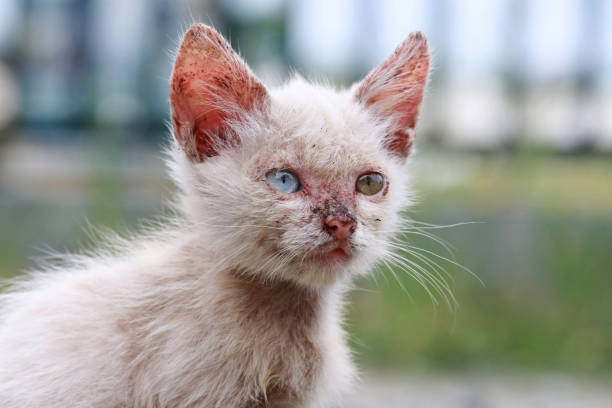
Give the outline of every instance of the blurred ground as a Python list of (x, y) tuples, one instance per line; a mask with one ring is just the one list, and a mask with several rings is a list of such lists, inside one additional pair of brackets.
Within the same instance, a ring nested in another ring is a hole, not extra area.
[(607, 383), (581, 381), (558, 375), (516, 377), (496, 375), (491, 376), (457, 375), (453, 376), (445, 375), (430, 376), (416, 375), (407, 375), (390, 376), (386, 374), (370, 373), (363, 380), (363, 384), (350, 400), (346, 406), (354, 408), (409, 408), (432, 407), (443, 408), (596, 408), (612, 408), (612, 391)]

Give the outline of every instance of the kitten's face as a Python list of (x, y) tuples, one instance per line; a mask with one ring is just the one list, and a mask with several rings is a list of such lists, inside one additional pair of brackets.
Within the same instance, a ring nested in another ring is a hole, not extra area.
[[(385, 253), (390, 235), (396, 230), (400, 212), (408, 203), (408, 182), (404, 164), (412, 142), (415, 120), (427, 74), (427, 50), (422, 36), (411, 37), (413, 44), (404, 43), (392, 57), (351, 90), (340, 92), (307, 83), (299, 78), (279, 89), (267, 92), (216, 33), (205, 26), (193, 26), (187, 34), (181, 47), (173, 75), (171, 95), (175, 136), (187, 154), (178, 151), (177, 178), (184, 192), (184, 210), (189, 217), (214, 237), (214, 246), (222, 264), (265, 278), (287, 279), (311, 286), (328, 284), (347, 274), (365, 273)], [(192, 87), (184, 85), (193, 80)]]

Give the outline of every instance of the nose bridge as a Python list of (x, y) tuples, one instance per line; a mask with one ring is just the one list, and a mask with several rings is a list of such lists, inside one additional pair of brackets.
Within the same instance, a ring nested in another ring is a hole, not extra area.
[(334, 218), (351, 219), (349, 220), (357, 221), (355, 217), (350, 211), (348, 207), (337, 196), (333, 195), (327, 199), (313, 209), (313, 213), (317, 214), (324, 220), (325, 220), (331, 217)]
[(332, 196), (324, 202), (321, 206), (316, 208), (320, 211), (314, 211), (319, 213), (324, 228), (331, 236), (340, 241), (345, 240), (351, 236), (355, 232), (357, 225), (357, 218), (352, 214), (347, 206), (335, 196)]

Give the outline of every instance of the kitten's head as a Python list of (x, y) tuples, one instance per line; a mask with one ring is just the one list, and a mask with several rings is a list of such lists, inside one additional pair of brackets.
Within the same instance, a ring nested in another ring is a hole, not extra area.
[(188, 30), (179, 48), (171, 80), (171, 118), (176, 144), (172, 166), (175, 178), (182, 190), (181, 208), (193, 226), (207, 236), (207, 243), (218, 254), (220, 265), (267, 279), (285, 279), (312, 286), (329, 284), (344, 276), (365, 273), (387, 252), (389, 239), (398, 228), (400, 213), (410, 202), (406, 161), (414, 140), (416, 120), (427, 78), (429, 59), (426, 41), (421, 33), (411, 34), (387, 60), (349, 90), (340, 91), (294, 79), (280, 89), (266, 89), (220, 35), (208, 26), (196, 24)]

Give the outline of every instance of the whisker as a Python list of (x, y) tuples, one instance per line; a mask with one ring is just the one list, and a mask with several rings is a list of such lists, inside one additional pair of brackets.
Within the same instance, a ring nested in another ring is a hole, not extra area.
[[(405, 262), (403, 262), (405, 258), (395, 252), (391, 251), (385, 251), (387, 256), (393, 263), (393, 264), (409, 274), (413, 278), (418, 281), (419, 284), (423, 285), (427, 285), (427, 281), (434, 286), (435, 286), (430, 280), (430, 278), (422, 273), (418, 270), (416, 270)], [(401, 268), (406, 268), (410, 270), (404, 270)]]
[(407, 247), (416, 250), (425, 252), (431, 255), (446, 261), (462, 269), (467, 272), (475, 278), (483, 287), (487, 287), (486, 286), (482, 280), (478, 277), (478, 275), (468, 268), (452, 260), (428, 250), (421, 248), (413, 246), (407, 245)]
[(421, 272), (423, 276), (441, 296), (443, 296), (447, 304), (452, 308), (457, 304), (456, 300), (452, 291), (446, 282), (433, 274), (427, 270), (417, 263), (409, 259), (401, 257), (397, 254), (394, 254), (398, 263), (406, 267), (411, 269), (416, 268)]
[(267, 229), (286, 230), (286, 228), (281, 227), (277, 227), (266, 225), (248, 224), (232, 225), (212, 224), (200, 222), (195, 223), (191, 225), (193, 226), (205, 226), (219, 228), (263, 228)]
[(411, 267), (407, 265), (403, 264), (398, 264), (398, 259), (395, 258), (395, 254), (389, 252), (389, 256), (394, 264), (396, 266), (406, 273), (416, 281), (428, 294), (434, 306), (438, 306), (439, 303), (436, 296), (432, 293), (427, 283), (429, 280), (418, 271)]
[(407, 295), (411, 302), (414, 303), (414, 298), (410, 294), (401, 281), (393, 269), (388, 263), (387, 260), (383, 259), (382, 261), (386, 267), (393, 276), (403, 292)]
[(451, 224), (443, 225), (433, 224), (422, 222), (416, 221), (409, 218), (406, 222), (407, 225), (414, 224), (418, 224), (420, 229), (445, 229), (452, 228), (460, 226), (478, 224), (484, 224), (484, 221), (474, 221), (462, 222)]
[(455, 255), (454, 249), (451, 244), (429, 232), (417, 230), (401, 230), (400, 236), (410, 235), (409, 234), (422, 236), (428, 238), (432, 240), (444, 248), (450, 255), (454, 257)]
[[(373, 293), (378, 293), (378, 291), (361, 287), (355, 286), (357, 287), (352, 288), (352, 291), (358, 292)], [(409, 293), (408, 296), (410, 297)]]
[(424, 262), (428, 266), (432, 268), (449, 279), (454, 282), (455, 279), (446, 269), (436, 262), (432, 260), (425, 255), (408, 249), (403, 242), (391, 242), (390, 245), (399, 250), (406, 252)]

